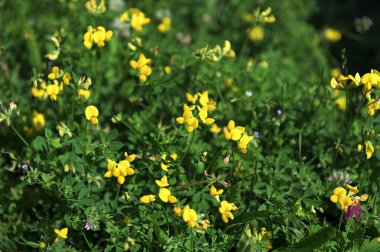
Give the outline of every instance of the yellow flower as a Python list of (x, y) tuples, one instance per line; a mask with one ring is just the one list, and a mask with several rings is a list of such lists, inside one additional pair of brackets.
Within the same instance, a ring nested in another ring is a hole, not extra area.
[(165, 188), (161, 188), (159, 191), (159, 198), (164, 202), (168, 202), (171, 195), (171, 191), (169, 189)]
[(346, 187), (349, 188), (350, 193), (353, 195), (359, 192), (358, 188), (357, 187), (357, 186), (354, 187), (348, 184), (347, 183)]
[(180, 207), (176, 206), (173, 207), (173, 212), (174, 212), (176, 216), (181, 217), (182, 215), (182, 209)]
[(371, 73), (367, 73), (362, 76), (361, 81), (365, 86), (371, 86), (378, 87), (379, 89), (380, 83), (380, 74), (375, 70), (371, 70)]
[(198, 227), (195, 227), (199, 230), (203, 230), (206, 229), (211, 226), (210, 221), (206, 219), (207, 220), (203, 220), (199, 223), (201, 224), (196, 226)]
[(59, 86), (56, 84), (52, 84), (47, 86), (46, 93), (51, 97), (49, 98), (53, 101), (56, 101), (57, 99), (57, 95), (59, 94), (60, 90)]
[(45, 124), (45, 119), (44, 114), (40, 113), (36, 112), (38, 111), (33, 111), (33, 125), (36, 131), (41, 131)]
[(133, 162), (137, 156), (136, 154), (130, 154), (129, 156), (127, 152), (124, 152), (125, 157), (128, 162)]
[(155, 201), (155, 196), (153, 195), (145, 195), (141, 197), (140, 200), (141, 203), (147, 204), (151, 202)]
[(247, 147), (249, 142), (251, 142), (254, 138), (254, 136), (249, 136), (245, 133), (243, 133), (243, 135), (239, 140), (238, 144), (238, 148), (242, 153), (246, 153), (247, 151)]
[(44, 97), (46, 93), (47, 92), (43, 89), (39, 89), (35, 87), (32, 87), (31, 91), (33, 96), (37, 98), (41, 98), (40, 99)]
[(64, 84), (67, 85), (69, 84), (71, 79), (71, 75), (69, 73), (65, 73), (62, 78)]
[(87, 100), (89, 97), (91, 93), (89, 90), (81, 89), (79, 89), (78, 92), (78, 98), (80, 99)]
[(331, 42), (337, 42), (342, 39), (342, 35), (340, 31), (332, 28), (326, 28), (323, 33), (325, 39)]
[(222, 201), (221, 204), (221, 206), (219, 208), (219, 212), (220, 212), (222, 216), (222, 220), (226, 223), (228, 223), (228, 219), (234, 220), (234, 215), (230, 212), (237, 209), (237, 207), (232, 203), (230, 203), (226, 201)]
[(217, 134), (219, 134), (220, 133), (222, 129), (215, 123), (213, 123), (211, 128), (210, 129), (211, 132)]
[(193, 103), (193, 104), (197, 102), (196, 101), (198, 100), (198, 94), (196, 94), (192, 95), (191, 93), (187, 93), (185, 94), (186, 96), (187, 101)]
[(87, 106), (85, 110), (85, 115), (87, 120), (90, 120), (92, 125), (97, 125), (98, 123), (98, 118), (99, 113), (98, 109), (95, 106), (91, 105), (89, 106)]
[(168, 17), (164, 17), (166, 18), (163, 18), (162, 23), (158, 25), (158, 30), (163, 33), (168, 32), (170, 29), (172, 20)]
[(182, 212), (182, 216), (184, 221), (187, 222), (189, 227), (194, 228), (196, 224), (197, 220), (198, 217), (196, 212), (187, 205), (183, 208)]
[(371, 142), (370, 141), (366, 141), (365, 144), (366, 151), (366, 155), (367, 159), (370, 159), (372, 157), (374, 150), (374, 148)]
[(94, 42), (95, 43), (99, 46), (97, 47), (104, 47), (105, 45), (105, 41), (110, 41), (112, 37), (113, 33), (111, 30), (106, 31), (106, 29), (104, 27), (100, 26), (97, 27), (97, 29), (92, 28), (92, 26), (88, 26), (87, 28), (87, 32), (85, 33), (83, 38), (84, 40), (84, 44), (88, 49), (92, 48)]
[(86, 9), (91, 13), (95, 14), (99, 14), (105, 12), (106, 10), (105, 0), (100, 0), (100, 2), (98, 6), (97, 4), (97, 0), (88, 0), (85, 5)]
[(375, 99), (371, 99), (368, 103), (368, 114), (369, 116), (373, 116), (374, 115), (376, 111), (380, 109), (380, 105), (378, 101)]
[(235, 128), (235, 122), (232, 120), (230, 120), (227, 126), (228, 127), (224, 127), (224, 136), (226, 140), (230, 140), (231, 139), (235, 141), (239, 140), (242, 136), (242, 135), (245, 131), (245, 128), (240, 126), (236, 126)]
[(152, 63), (151, 59), (145, 57), (145, 55), (141, 53), (139, 56), (139, 57), (138, 61), (132, 60), (130, 61), (130, 65), (132, 69), (138, 69), (140, 73), (140, 74), (139, 78), (141, 82), (145, 82), (150, 75), (152, 74), (152, 70), (150, 66), (148, 65)]
[(162, 187), (166, 187), (169, 186), (166, 174), (165, 176), (162, 177), (161, 180), (155, 180), (155, 181), (158, 186), (162, 188)]
[(262, 41), (264, 38), (265, 33), (263, 28), (260, 26), (254, 26), (248, 30), (248, 35), (251, 40), (257, 42)]
[(171, 72), (171, 67), (170, 66), (166, 66), (164, 67), (164, 71), (166, 74), (170, 74)]
[(219, 198), (219, 194), (220, 196), (223, 192), (223, 189), (218, 190), (212, 185), (210, 189), (210, 192), (211, 196), (212, 196), (219, 201), (220, 201)]
[(57, 238), (60, 238), (67, 239), (68, 232), (68, 228), (66, 227), (67, 228), (63, 228), (59, 230), (60, 229), (54, 229), (54, 231), (57, 235)]
[(48, 78), (51, 80), (54, 80), (61, 77), (63, 73), (63, 71), (56, 66), (55, 66), (53, 67), (52, 68), (52, 72), (48, 74)]
[(139, 32), (140, 32), (143, 30), (143, 26), (151, 22), (150, 18), (147, 18), (143, 12), (140, 9), (136, 8), (130, 8), (119, 17), (119, 20), (122, 22), (130, 22), (132, 28)]
[[(169, 170), (167, 169), (171, 166), (169, 165), (171, 162), (171, 160), (167, 160), (166, 157), (167, 159), (167, 154), (164, 154), (160, 157), (164, 160), (163, 161), (167, 162), (165, 163), (163, 162), (162, 161), (160, 165), (162, 170), (167, 171)], [(171, 159), (175, 160), (177, 159), (177, 155), (178, 154), (174, 153), (170, 155)], [(169, 164), (165, 164), (167, 163), (168, 163)]]

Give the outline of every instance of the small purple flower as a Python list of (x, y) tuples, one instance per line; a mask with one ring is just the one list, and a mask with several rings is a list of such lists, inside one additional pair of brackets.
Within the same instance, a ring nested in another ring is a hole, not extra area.
[(355, 215), (357, 223), (358, 222), (360, 221), (360, 215), (362, 211), (362, 206), (360, 205), (360, 201), (357, 202), (354, 202), (353, 205), (349, 206), (347, 209), (344, 214), (344, 220), (346, 221), (350, 218)]
[(54, 64), (52, 60), (51, 62), (49, 59), (48, 64), (49, 68), (52, 68), (53, 64)]
[(283, 112), (281, 112), (283, 111), (279, 109), (278, 108), (276, 112), (278, 116), (281, 116)]
[(258, 131), (254, 131), (253, 135), (254, 135), (255, 138), (259, 138), (259, 132)]
[(92, 230), (93, 227), (91, 222), (90, 221), (86, 221), (85, 226), (85, 228), (87, 231)]
[(29, 168), (29, 165), (28, 164), (24, 164), (20, 167), (24, 170), (25, 170)]

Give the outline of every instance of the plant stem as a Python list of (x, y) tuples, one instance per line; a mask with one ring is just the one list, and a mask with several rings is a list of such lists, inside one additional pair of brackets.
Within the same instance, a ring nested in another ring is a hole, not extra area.
[(120, 193), (121, 185), (119, 184), (117, 193), (115, 199), (115, 204), (117, 208), (117, 201), (119, 193)]
[(11, 122), (10, 125), (13, 130), (24, 144), (28, 147), (29, 147), (29, 144), (27, 142), (21, 135), (13, 125)]
[(83, 236), (89, 248), (92, 249), (92, 247), (89, 242), (87, 238), (85, 233), (83, 233)]
[(341, 224), (343, 219), (344, 213), (344, 211), (342, 211), (339, 222), (339, 229), (337, 230), (341, 231)]

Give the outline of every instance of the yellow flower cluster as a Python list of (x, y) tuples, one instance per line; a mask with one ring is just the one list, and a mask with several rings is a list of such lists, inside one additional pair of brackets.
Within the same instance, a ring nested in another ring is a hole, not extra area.
[(31, 136), (33, 133), (41, 131), (45, 125), (45, 118), (43, 113), (40, 113), (34, 110), (32, 112), (32, 120), (33, 128), (26, 126), (22, 129), (25, 131), (26, 135)]
[(349, 189), (349, 193), (347, 195), (347, 190), (342, 187), (338, 187), (333, 190), (333, 195), (330, 196), (330, 201), (334, 203), (338, 203), (340, 207), (343, 211), (346, 211), (348, 207), (352, 205), (356, 202), (362, 201), (366, 201), (368, 199), (368, 195), (364, 194), (359, 197), (360, 196), (353, 196), (359, 192), (357, 186), (354, 187), (348, 184), (345, 186)]
[(130, 8), (122, 14), (119, 18), (120, 21), (123, 22), (129, 22), (132, 28), (138, 32), (140, 32), (143, 30), (143, 26), (150, 23), (151, 19), (146, 17), (144, 13), (140, 9), (136, 8)]
[(250, 136), (245, 132), (245, 128), (241, 126), (235, 126), (235, 122), (232, 120), (230, 120), (227, 126), (223, 128), (225, 140), (232, 140), (237, 142), (237, 146), (239, 150), (243, 153), (246, 153), (249, 142), (250, 142), (254, 139), (254, 135)]
[(72, 79), (70, 74), (68, 72), (64, 72), (63, 70), (56, 66), (55, 65), (52, 69), (51, 73), (48, 74), (48, 83), (47, 85), (46, 81), (40, 78), (35, 79), (33, 83), (33, 86), (31, 90), (33, 96), (40, 99), (46, 98), (48, 95), (52, 101), (56, 101), (60, 92), (64, 90), (64, 86), (66, 86), (70, 83), (71, 79)]
[[(177, 198), (171, 193), (170, 189), (166, 188), (167, 187), (169, 186), (168, 180), (166, 175), (159, 180), (155, 180), (156, 184), (160, 187), (158, 195), (162, 202), (169, 203), (173, 204), (177, 202)], [(155, 201), (155, 196), (153, 195), (145, 195), (140, 198), (140, 202), (146, 204)]]
[(104, 13), (106, 10), (105, 0), (100, 0), (99, 4), (97, 4), (97, 0), (88, 0), (85, 5), (86, 9), (91, 13), (93, 14), (97, 14)]
[(104, 175), (104, 177), (108, 178), (112, 177), (116, 177), (118, 182), (121, 186), (125, 181), (125, 177), (133, 175), (135, 172), (133, 168), (131, 167), (131, 163), (135, 160), (136, 156), (135, 154), (130, 154), (129, 156), (127, 152), (124, 153), (125, 159), (117, 163), (111, 159), (107, 159), (107, 170), (108, 170)]
[(236, 55), (235, 51), (232, 49), (230, 41), (226, 40), (224, 43), (223, 49), (220, 45), (216, 45), (213, 49), (209, 49), (208, 45), (194, 52), (194, 56), (198, 57), (201, 60), (207, 60), (212, 62), (216, 62), (221, 60), (224, 57), (229, 57), (234, 58)]
[(272, 9), (269, 7), (263, 11), (260, 10), (260, 8), (255, 9), (252, 13), (244, 15), (243, 18), (246, 22), (251, 23), (252, 25), (247, 31), (248, 36), (250, 40), (258, 42), (263, 40), (265, 35), (265, 31), (264, 30), (263, 25), (274, 23), (276, 20), (275, 16), (271, 14)]
[[(187, 132), (191, 133), (197, 128), (199, 127), (199, 120), (204, 124), (209, 125), (214, 123), (215, 119), (208, 117), (208, 111), (215, 110), (216, 106), (216, 102), (209, 99), (208, 91), (201, 93), (197, 93), (193, 95), (189, 93), (186, 93), (186, 99), (194, 105), (189, 106), (185, 103), (183, 106), (183, 113), (181, 117), (176, 117), (176, 122), (180, 124), (188, 124)], [(194, 116), (193, 112), (198, 111), (198, 113)], [(194, 109), (197, 108), (197, 110)]]
[[(238, 209), (235, 204), (227, 202), (225, 200), (220, 203), (219, 212), (221, 213), (222, 219), (225, 223), (228, 223), (228, 219), (234, 219), (234, 216), (231, 211), (237, 210)], [(210, 195), (215, 198), (219, 203), (220, 201), (219, 197), (223, 192), (225, 190), (221, 189), (217, 189), (212, 185), (210, 189)]]
[(148, 58), (147, 59), (143, 53), (142, 52), (139, 56), (139, 57), (138, 61), (132, 60), (130, 61), (130, 65), (132, 69), (139, 70), (139, 74), (140, 74), (139, 78), (141, 82), (145, 82), (150, 75), (152, 74), (152, 70), (150, 66), (149, 66), (152, 62), (152, 60)]
[(84, 77), (84, 76), (80, 78), (78, 82), (78, 99), (82, 100), (86, 100), (90, 97), (91, 93), (89, 89), (90, 84), (91, 86), (92, 81), (90, 77)]
[(159, 27), (157, 27), (160, 32), (165, 33), (169, 31), (171, 26), (172, 20), (168, 17), (164, 17), (166, 18), (163, 18), (162, 22), (157, 26)]
[[(53, 43), (55, 47), (55, 49), (49, 53), (45, 55), (45, 57), (52, 61), (57, 60), (60, 54), (60, 43), (61, 39), (59, 35), (59, 34), (55, 35), (52, 35), (50, 38), (50, 39)], [(62, 32), (63, 34), (63, 29)]]
[(170, 154), (170, 159), (168, 159), (168, 155), (167, 154), (163, 154), (161, 155), (162, 161), (160, 165), (162, 170), (166, 171), (167, 173), (168, 171), (169, 166), (170, 168), (170, 164), (172, 161), (170, 160), (174, 160), (174, 162), (177, 158), (178, 157), (176, 153), (172, 153), (174, 154)]
[(111, 30), (106, 31), (106, 29), (102, 26), (98, 26), (95, 30), (92, 26), (88, 26), (87, 28), (87, 32), (83, 35), (84, 42), (83, 42), (85, 47), (89, 49), (91, 49), (94, 43), (99, 47), (104, 47), (105, 45), (105, 41), (110, 41), (112, 37), (113, 33)]
[(380, 73), (376, 70), (372, 69), (369, 73), (365, 73), (361, 78), (358, 72), (354, 76), (350, 75), (346, 76), (340, 74), (338, 78), (333, 77), (330, 81), (331, 88), (343, 90), (349, 88), (353, 88), (362, 87), (362, 92), (366, 97), (368, 101), (367, 107), (369, 116), (373, 116), (376, 111), (380, 109), (380, 103), (378, 99), (373, 99), (370, 94), (376, 89), (380, 89)]
[(227, 202), (228, 201), (222, 201), (220, 206), (219, 209), (220, 214), (221, 212), (222, 220), (226, 223), (228, 223), (228, 219), (234, 220), (234, 216), (231, 212), (231, 211), (239, 209), (235, 206), (235, 204)]

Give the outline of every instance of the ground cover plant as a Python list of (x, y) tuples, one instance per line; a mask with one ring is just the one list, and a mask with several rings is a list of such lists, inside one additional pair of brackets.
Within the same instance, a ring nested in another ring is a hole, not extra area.
[[(0, 251), (299, 251), (349, 251), (372, 252), (380, 251), (379, 194), (380, 177), (379, 102), (380, 77), (378, 65), (358, 73), (351, 70), (352, 58), (340, 41), (350, 34), (330, 25), (318, 30), (308, 20), (318, 8), (317, 2), (309, 0), (261, 1), (179, 1), (68, 0), (10, 1), (2, 0), (0, 6), (0, 140)], [(365, 18), (357, 21), (357, 38), (370, 31), (372, 21)]]

